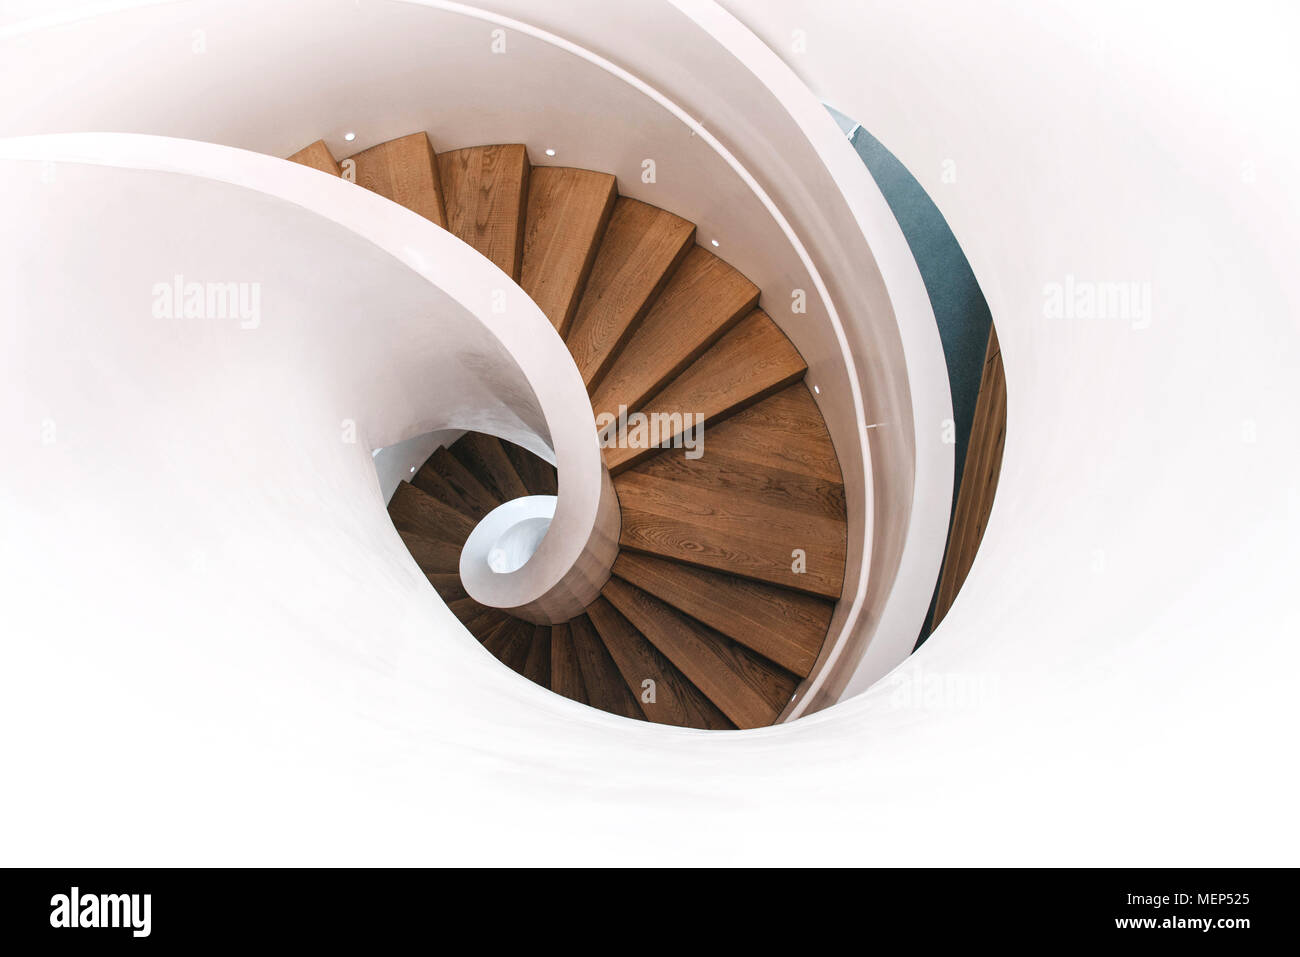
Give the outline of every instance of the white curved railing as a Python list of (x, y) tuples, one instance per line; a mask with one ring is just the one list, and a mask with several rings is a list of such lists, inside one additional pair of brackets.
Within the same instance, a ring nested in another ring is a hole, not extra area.
[[(554, 510), (550, 530), (527, 561), (508, 572), (466, 578), (467, 589), (480, 601), (538, 621), (567, 620), (592, 601), (606, 578), (617, 549), (617, 502), (601, 458), (584, 386), (554, 328), (531, 299), (487, 259), (449, 233), (401, 207), (339, 179), (262, 155), (204, 143), (128, 134), (71, 134), (0, 140), (0, 161), (40, 165), (56, 183), (65, 164), (75, 164), (180, 176), (229, 185), (298, 207), (372, 245), (431, 286), (426, 322), (438, 337), (438, 357), (416, 373), (426, 385), (405, 381), (406, 395), (391, 396), (391, 408), (371, 404), (351, 421), (374, 449), (435, 429), (472, 429), (496, 434), (555, 462), (564, 494)], [(262, 276), (277, 260), (272, 248), (264, 248), (265, 262), (248, 272)], [(252, 250), (256, 239), (227, 231), (224, 238)], [(376, 310), (384, 308), (384, 290), (366, 290)], [(384, 365), (354, 371), (354, 375), (383, 377)], [(404, 350), (398, 333), (391, 333), (391, 349)], [(418, 342), (427, 331), (411, 333)]]
[[(47, 84), (0, 115), (0, 129), (43, 131), (114, 127), (194, 137), (285, 156), (321, 135), (338, 156), (424, 127), (438, 148), (523, 140), (537, 159), (615, 172), (622, 194), (658, 205), (697, 223), (701, 239), (764, 290), (761, 304), (801, 352), (843, 469), (850, 524), (844, 594), (815, 678), (799, 690), (794, 714), (832, 702), (869, 645), (879, 652), (876, 675), (906, 656), (925, 616), (944, 543), (943, 528), (925, 519), (945, 513), (950, 501), (951, 448), (938, 441), (948, 391), (941, 350), (919, 275), (880, 193), (813, 97), (797, 100), (779, 87), (781, 64), (735, 46), (739, 24), (719, 33), (711, 4), (530, 3), (500, 0), (463, 4), (426, 0), (354, 4), (348, 0), (118, 4), (112, 17), (70, 23), (61, 31), (15, 26), (0, 71), (16, 83), (41, 56), (62, 55), (89, 41), (97, 50), (95, 70)], [(241, 71), (226, 70), (220, 59), (174, 47), (174, 36), (194, 37), (205, 49), (240, 50)], [(142, 84), (169, 88), (169, 97), (139, 97), (130, 92)], [(110, 53), (131, 36), (130, 61)], [(311, 22), (312, 43), (300, 43), (299, 22)], [(170, 24), (165, 34), (147, 27), (160, 16)], [(815, 695), (828, 673), (834, 663), (836, 678)]]

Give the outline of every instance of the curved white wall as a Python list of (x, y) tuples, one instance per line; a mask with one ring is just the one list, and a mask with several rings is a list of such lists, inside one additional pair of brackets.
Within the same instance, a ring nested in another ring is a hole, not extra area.
[[(804, 356), (844, 472), (850, 529), (845, 595), (830, 629), (841, 670), (828, 689), (804, 688), (795, 711), (834, 701), (869, 640), (874, 651), (864, 667), (877, 678), (909, 653), (925, 617), (942, 553), (951, 494), (952, 448), (940, 439), (951, 412), (941, 346), (920, 275), (884, 199), (819, 102), (747, 30), (711, 3), (614, 4), (593, 0), (548, 4), (495, 0), (469, 5), (433, 0), (357, 4), (348, 0), (146, 2), (51, 29), (46, 21), (9, 26), (0, 82), (18, 83), (50, 60), (79, 63), (0, 109), (0, 130), (28, 133), (101, 129), (148, 132), (220, 142), (283, 157), (322, 135), (338, 157), (416, 129), (427, 129), (437, 149), (522, 140), (542, 160), (612, 171), (623, 194), (662, 206), (698, 224), (700, 238), (764, 290), (761, 303)], [(806, 292), (807, 313), (792, 312), (794, 289)], [(655, 162), (654, 183), (642, 179), (646, 159)]]
[[(16, 356), (86, 356), (115, 347), (113, 330), (90, 327), (73, 342), (9, 322), (4, 326), (5, 410), (19, 410), (0, 483), (0, 571), (8, 589), (0, 757), (13, 783), (4, 796), (6, 855), (11, 863), (504, 862), (1274, 864), (1294, 861), (1297, 784), (1291, 749), (1297, 618), (1290, 596), (1297, 560), (1296, 291), (1284, 280), (1296, 254), (1295, 118), (1280, 106), (1298, 78), (1280, 29), (1257, 35), (1248, 14), (1229, 21), (1188, 4), (1160, 23), (1127, 7), (929, 3), (802, 7), (812, 57), (783, 53), (815, 90), (861, 120), (911, 168), (947, 215), (987, 294), (1004, 345), (1010, 407), (1002, 483), (982, 550), (964, 590), (937, 634), (890, 678), (857, 697), (787, 726), (716, 736), (627, 723), (544, 693), (431, 621), (440, 610), (393, 541), (368, 539), (364, 526), (315, 526), (318, 508), (374, 495), (371, 463), (337, 448), (313, 462), (302, 485), (258, 490), (266, 537), (229, 543), (214, 526), (201, 549), (185, 552), (159, 524), (133, 538), (102, 503), (152, 503), (133, 483), (147, 461), (176, 496), (202, 497), (183, 477), (245, 440), (239, 426), (268, 408), (309, 419), (312, 396), (241, 369), (231, 346), (214, 339), (219, 366), (176, 370), (183, 414), (79, 359), (76, 400), (124, 440), (89, 458), (66, 414), (51, 447), (32, 437), (53, 401), (39, 390), (45, 370)], [(1043, 285), (1066, 277), (1152, 282), (1152, 324), (1044, 319)], [(736, 12), (781, 51), (792, 27), (780, 6), (750, 2)], [(107, 828), (69, 829), (92, 785)], [(90, 229), (79, 261), (94, 264), (117, 248)], [(186, 431), (195, 407), (206, 411), (202, 446)], [(193, 395), (193, 383), (219, 376), (216, 396)], [(303, 463), (265, 451), (268, 471)], [(334, 560), (347, 547), (367, 553), (353, 567)], [(944, 159), (956, 161), (957, 183), (938, 180)], [(16, 282), (15, 260), (0, 256), (3, 282)], [(299, 570), (286, 592), (281, 571), (289, 558)]]

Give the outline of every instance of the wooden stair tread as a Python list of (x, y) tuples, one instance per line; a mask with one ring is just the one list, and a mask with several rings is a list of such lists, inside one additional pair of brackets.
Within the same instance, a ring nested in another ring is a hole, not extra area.
[[(846, 524), (840, 520), (765, 504), (760, 496), (737, 494), (725, 488), (683, 487), (680, 483), (638, 473), (634, 468), (614, 480), (622, 510), (621, 546), (834, 599), (841, 594), (846, 548)], [(795, 550), (803, 550), (806, 568), (794, 572)]]
[(429, 474), (436, 475), (449, 485), (460, 498), (472, 519), (479, 521), (501, 503), (465, 466), (446, 447), (435, 450), (417, 475), (417, 480), (427, 469)]
[(426, 572), (426, 578), (445, 603), (450, 603), (468, 598), (468, 594), (461, 581), (458, 572)]
[(686, 616), (654, 597), (617, 578), (610, 578), (601, 594), (732, 721), (741, 729), (767, 726), (774, 722), (791, 698), (797, 685), (795, 677), (757, 654)]
[(436, 156), (426, 133), (418, 132), (377, 145), (352, 156), (357, 184), (402, 205), (445, 228), (447, 222)]
[(466, 596), (448, 601), (448, 607), (458, 619), (464, 623), (481, 613), (486, 608), (473, 599)]
[(422, 533), (398, 529), (399, 534), (410, 553), (424, 573), (458, 572), (461, 546), (428, 536)]
[(529, 494), (538, 495), (556, 495), (558, 487), (556, 467), (518, 445), (502, 441), (502, 446), (510, 462)]
[(515, 620), (498, 609), (481, 606), (475, 611), (467, 612), (461, 620), (466, 628), (480, 641), (487, 637), (498, 627), (505, 622)]
[(568, 622), (570, 636), (582, 675), (589, 702), (594, 707), (629, 719), (646, 720), (642, 710), (626, 684), (613, 659), (586, 615), (581, 615)]
[(819, 479), (827, 483), (842, 485), (842, 477), (837, 457), (823, 418), (806, 384), (800, 381), (728, 418), (708, 433), (706, 458), (718, 452), (733, 460)]
[[(685, 414), (695, 414), (696, 430), (702, 415), (704, 427), (711, 428), (729, 416), (803, 378), (807, 365), (777, 325), (761, 310), (755, 310), (726, 333), (698, 359), (640, 408), (648, 415), (659, 414), (662, 422), (674, 421), (678, 426), (659, 431), (653, 440), (663, 446), (682, 435)], [(613, 446), (604, 450), (605, 463), (613, 475), (657, 453), (656, 446), (636, 448)]]
[(551, 685), (551, 630), (550, 626), (535, 625), (524, 668), (524, 676), (533, 682), (549, 689)]
[[(736, 726), (656, 648), (648, 641), (602, 596), (587, 608), (587, 615), (648, 721), (667, 725), (712, 730), (731, 730)], [(648, 680), (653, 682), (654, 701), (645, 700), (648, 689), (642, 684)]]
[(483, 516), (477, 514), (475, 509), (467, 505), (455, 488), (426, 461), (410, 479), (410, 484), (443, 503), (459, 511), (474, 523)]
[(523, 254), (519, 285), (537, 304), (563, 337), (567, 331), (613, 208), (616, 195), (616, 180), (612, 175), (586, 170), (561, 167), (533, 167), (527, 190), (527, 210)]
[(613, 565), (613, 574), (803, 678), (808, 676), (824, 643), (835, 604), (809, 595), (647, 555), (623, 551)]
[(288, 160), (336, 176), (341, 176), (341, 167), (322, 139), (317, 141), (290, 156)]
[(631, 411), (639, 410), (647, 399), (656, 394), (756, 306), (759, 291), (745, 276), (698, 245), (692, 247), (593, 391), (592, 406), (596, 413), (608, 412), (617, 416), (621, 404)]
[(483, 646), (504, 664), (520, 674), (524, 674), (528, 655), (532, 641), (534, 625), (515, 618), (508, 618), (505, 622), (496, 628), (483, 639)]
[(474, 248), (517, 282), (520, 275), (530, 165), (525, 147), (517, 143), (466, 148), (438, 154), (437, 159), (448, 230)]
[(463, 545), (475, 525), (464, 513), (405, 481), (400, 481), (389, 503), (388, 512), (398, 530), (412, 531), (456, 545)]
[(602, 377), (694, 242), (695, 225), (662, 209), (622, 196), (616, 202), (570, 328), (565, 341), (589, 390)]
[(567, 624), (551, 625), (551, 646), (550, 651), (551, 673), (550, 688), (555, 692), (583, 704), (588, 704), (587, 694), (573, 641)]
[(484, 433), (468, 432), (449, 447), (450, 453), (501, 503), (528, 495), (528, 490), (513, 467), (500, 439)]

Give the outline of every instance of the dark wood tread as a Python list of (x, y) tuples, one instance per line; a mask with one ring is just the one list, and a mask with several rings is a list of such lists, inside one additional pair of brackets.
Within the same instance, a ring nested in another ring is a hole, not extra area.
[(483, 433), (469, 432), (450, 446), (450, 452), (466, 469), (492, 496), (500, 504), (529, 494), (528, 489), (513, 467), (500, 439)]
[(622, 551), (614, 564), (613, 574), (765, 657), (801, 678), (808, 676), (824, 642), (834, 607), (831, 601), (745, 579), (644, 554)]
[(466, 540), (475, 524), (464, 512), (407, 482), (401, 481), (389, 503), (388, 512), (398, 530), (415, 532), (459, 546)]
[(602, 591), (603, 596), (740, 729), (771, 725), (792, 697), (798, 681), (796, 677), (739, 644), (685, 615), (658, 599), (617, 578), (611, 578)]
[(732, 730), (736, 726), (611, 604), (601, 596), (587, 610), (587, 614), (646, 718), (651, 722), (682, 727), (712, 730)]

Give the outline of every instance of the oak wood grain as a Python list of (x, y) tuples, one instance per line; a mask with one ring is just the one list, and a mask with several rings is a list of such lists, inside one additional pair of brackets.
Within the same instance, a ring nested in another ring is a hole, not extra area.
[(600, 241), (612, 212), (616, 196), (615, 178), (609, 174), (564, 167), (534, 167), (531, 172), (528, 189), (524, 247), (519, 284), (541, 309), (562, 336), (566, 334), (594, 261)]
[(738, 271), (696, 244), (690, 249), (606, 373), (592, 389), (592, 408), (598, 414), (604, 410), (616, 415), (621, 404), (633, 411), (640, 409), (648, 398), (662, 389), (756, 306), (759, 290)]
[(604, 460), (612, 475), (656, 454), (657, 447), (671, 444), (687, 431), (684, 427), (688, 415), (695, 416), (693, 429), (712, 429), (732, 415), (802, 379), (807, 369), (804, 361), (775, 323), (762, 310), (754, 310), (659, 392), (645, 402), (642, 412), (660, 417), (658, 421), (675, 423), (674, 427), (658, 430), (651, 440), (655, 445), (636, 448), (625, 445), (612, 445), (604, 450)]
[(515, 281), (520, 278), (530, 165), (525, 147), (519, 144), (503, 144), (468, 148), (437, 154), (438, 165), (449, 230), (489, 259)]
[(662, 653), (740, 729), (762, 727), (772, 723), (792, 696), (798, 682), (794, 676), (746, 648), (691, 619), (661, 601), (617, 578), (611, 578), (601, 593), (626, 619)]
[(1005, 374), (995, 329), (991, 325), (980, 389), (977, 398), (965, 463), (956, 501), (947, 548), (940, 576), (930, 630), (938, 626), (951, 607), (974, 562), (991, 512), (1000, 474), (1006, 430), (1006, 393)]
[(639, 633), (606, 598), (600, 597), (587, 610), (587, 614), (646, 718), (652, 722), (675, 726), (711, 730), (731, 730), (736, 726), (656, 648)]
[(593, 707), (631, 719), (644, 720), (645, 716), (624, 680), (610, 654), (585, 614), (575, 618), (568, 623), (570, 635), (582, 675), (589, 702)]
[(447, 222), (436, 156), (426, 133), (418, 132), (377, 145), (349, 157), (355, 164), (356, 183), (408, 208), (444, 228)]
[(613, 574), (769, 659), (801, 678), (808, 675), (824, 643), (834, 607), (832, 602), (809, 595), (651, 556), (624, 550), (613, 565)]
[(695, 225), (664, 210), (621, 196), (615, 205), (581, 299), (565, 340), (589, 391), (604, 374), (694, 243)]
[(335, 159), (323, 140), (319, 140), (288, 157), (290, 161), (336, 176), (341, 175), (340, 165)]

